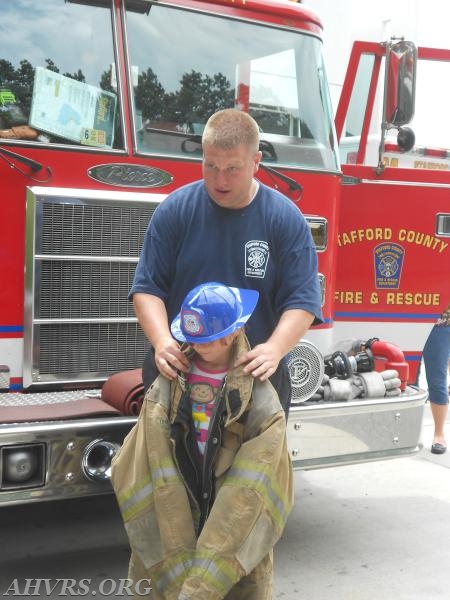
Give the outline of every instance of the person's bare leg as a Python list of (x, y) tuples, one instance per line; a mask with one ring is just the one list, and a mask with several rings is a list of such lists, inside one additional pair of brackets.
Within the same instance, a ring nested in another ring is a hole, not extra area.
[(431, 402), (430, 403), (431, 410), (434, 422), (434, 434), (433, 443), (440, 443), (446, 446), (445, 437), (445, 433), (444, 429), (447, 416), (448, 412), (448, 405), (442, 405)]

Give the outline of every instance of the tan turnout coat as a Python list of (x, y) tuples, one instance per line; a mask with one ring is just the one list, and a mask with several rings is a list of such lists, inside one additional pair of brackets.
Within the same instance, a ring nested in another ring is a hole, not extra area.
[[(185, 475), (180, 471), (176, 443), (172, 435), (183, 401), (183, 379), (172, 383), (160, 375), (147, 392), (137, 423), (126, 438), (121, 449), (113, 461), (111, 478), (131, 547), (129, 577), (134, 583), (149, 578), (152, 590), (145, 597), (157, 600), (270, 600), (272, 596), (272, 549), (282, 533), (293, 502), (292, 467), (287, 447), (285, 415), (274, 389), (268, 381), (263, 383), (244, 374), (241, 367), (228, 372), (221, 400), (220, 435), (211, 470), (214, 494), (200, 530), (202, 508)], [(237, 340), (236, 356), (248, 349), (248, 341), (242, 332)]]

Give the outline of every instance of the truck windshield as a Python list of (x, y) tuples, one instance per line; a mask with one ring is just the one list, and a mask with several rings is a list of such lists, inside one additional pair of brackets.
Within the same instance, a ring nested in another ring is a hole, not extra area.
[(57, 0), (34, 1), (26, 0), (1, 0), (0, 5), (0, 34), (2, 41), (0, 56), (0, 138), (4, 140), (83, 145), (101, 148), (124, 148), (119, 105), (117, 94), (111, 11), (106, 3), (88, 6), (71, 1)]
[(260, 126), (264, 161), (291, 166), (335, 170), (338, 166), (332, 112), (322, 58), (320, 40), (310, 35), (223, 17), (154, 4), (146, 15), (128, 11), (126, 23), (130, 71), (133, 75), (133, 97), (136, 146), (139, 153), (188, 156), (200, 154), (199, 141), (207, 118), (216, 110), (237, 106), (251, 114)]

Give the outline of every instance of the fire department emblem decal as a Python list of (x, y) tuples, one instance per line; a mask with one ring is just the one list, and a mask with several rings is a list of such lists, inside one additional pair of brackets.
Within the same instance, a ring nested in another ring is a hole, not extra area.
[(183, 327), (184, 332), (188, 334), (193, 336), (200, 335), (203, 330), (203, 326), (200, 319), (199, 315), (195, 312), (191, 311), (184, 311), (181, 316)]
[(398, 289), (400, 285), (400, 280), (404, 256), (404, 248), (398, 244), (392, 243), (384, 243), (374, 247), (375, 286), (379, 289)]
[(245, 246), (245, 275), (249, 277), (264, 278), (270, 254), (269, 253), (269, 247), (267, 242), (254, 240), (246, 243)]

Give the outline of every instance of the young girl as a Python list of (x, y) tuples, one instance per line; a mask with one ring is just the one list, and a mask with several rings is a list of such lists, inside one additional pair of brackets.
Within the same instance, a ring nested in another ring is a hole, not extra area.
[(243, 328), (257, 304), (258, 292), (230, 287), (213, 282), (200, 285), (188, 294), (171, 326), (172, 335), (182, 343), (191, 360), (191, 369), (173, 382), (159, 376), (148, 391), (137, 424), (127, 437), (113, 463), (112, 480), (129, 538), (132, 552), (128, 574), (136, 589), (140, 581), (150, 579), (152, 589), (148, 598), (175, 600), (270, 600), (272, 596), (272, 549), (282, 533), (293, 502), (292, 468), (286, 442), (285, 416), (273, 386), (267, 381), (262, 382), (243, 372), (243, 366), (234, 367), (240, 356), (250, 349)]

